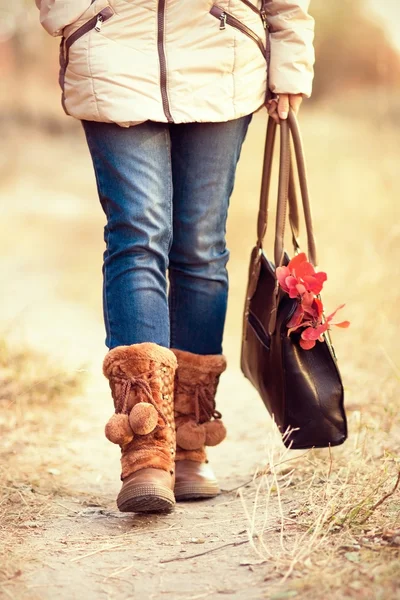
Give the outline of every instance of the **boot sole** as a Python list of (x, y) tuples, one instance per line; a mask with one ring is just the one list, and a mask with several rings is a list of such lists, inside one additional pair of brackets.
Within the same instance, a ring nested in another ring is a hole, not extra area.
[(176, 500), (179, 501), (201, 499), (206, 499), (213, 498), (217, 496), (221, 493), (218, 485), (208, 485), (192, 483), (184, 483), (176, 485), (174, 491)]
[(172, 490), (166, 487), (160, 486), (153, 486), (146, 484), (137, 484), (133, 483), (132, 485), (127, 484), (119, 494), (117, 498), (117, 503), (118, 509), (122, 512), (144, 513), (163, 512), (161, 513), (171, 512), (176, 504), (174, 494)]

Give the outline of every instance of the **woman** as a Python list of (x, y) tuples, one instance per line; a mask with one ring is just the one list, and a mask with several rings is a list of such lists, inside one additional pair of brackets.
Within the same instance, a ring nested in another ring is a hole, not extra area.
[(269, 103), (270, 115), (286, 119), (290, 104), (297, 112), (303, 96), (310, 96), (313, 73), (313, 21), (307, 12), (310, 0), (245, 0), (62, 0), (36, 0), (44, 28), (53, 35), (61, 35), (60, 74), (64, 110), (82, 121), (94, 167), (100, 201), (106, 216), (103, 301), (108, 353), (102, 367), (111, 387), (115, 412), (106, 426), (106, 436), (121, 447), (122, 488), (116, 502), (122, 512), (170, 511), (176, 500), (213, 497), (219, 493), (218, 483), (207, 462), (205, 446), (221, 443), (226, 432), (214, 402), (219, 378), (226, 367), (222, 344), (228, 289), (227, 263), (229, 256), (225, 240), (227, 211), (240, 152), (252, 114), (265, 104), (267, 89), (267, 32), (270, 40), (271, 57), (268, 78), (270, 90), (280, 97)]

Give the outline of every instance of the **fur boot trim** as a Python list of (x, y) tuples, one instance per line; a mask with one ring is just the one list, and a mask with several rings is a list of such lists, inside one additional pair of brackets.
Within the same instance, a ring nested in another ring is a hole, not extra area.
[(177, 363), (176, 357), (170, 350), (152, 343), (143, 343), (114, 348), (107, 355), (103, 364), (103, 371), (109, 381), (115, 408), (115, 413), (108, 422), (105, 429), (106, 437), (111, 441), (120, 445), (122, 452), (121, 459), (122, 471), (121, 478), (124, 479), (133, 473), (144, 468), (157, 468), (173, 473), (175, 452), (175, 432), (173, 408), (174, 380)]
[(109, 351), (106, 356), (103, 363), (103, 372), (106, 377), (117, 376), (122, 374), (125, 376), (137, 376), (145, 370), (144, 366), (148, 365), (151, 362), (160, 363), (168, 367), (176, 368), (177, 361), (174, 355), (169, 349), (150, 342), (139, 343), (128, 346), (119, 346)]
[(218, 375), (222, 374), (226, 369), (227, 363), (224, 355), (200, 355), (173, 348), (171, 349), (178, 361), (178, 365), (186, 371), (190, 372), (193, 369), (200, 372), (208, 374), (209, 373), (214, 373)]
[(207, 455), (204, 447), (194, 450), (186, 450), (182, 449), (177, 445), (176, 456), (175, 460), (178, 462), (182, 460), (190, 460), (196, 462), (203, 463), (207, 462)]
[(177, 451), (176, 460), (194, 460), (198, 462), (206, 462), (205, 445), (213, 446), (222, 442), (226, 435), (226, 431), (215, 405), (215, 397), (220, 375), (226, 368), (226, 358), (222, 355), (200, 355), (176, 349), (172, 349), (178, 361), (178, 368), (175, 381), (175, 388), (174, 409), (175, 415)]

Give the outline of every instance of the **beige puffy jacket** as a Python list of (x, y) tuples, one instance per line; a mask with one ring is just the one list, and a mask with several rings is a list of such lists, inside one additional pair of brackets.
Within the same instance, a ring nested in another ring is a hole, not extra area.
[(313, 20), (307, 13), (310, 0), (36, 0), (42, 24), (51, 35), (62, 35), (60, 51), (60, 83), (63, 89), (63, 104), (67, 114), (80, 119), (116, 123), (127, 126), (150, 120), (161, 122), (214, 122), (230, 120), (252, 113), (264, 104), (266, 92), (266, 33), (270, 36), (271, 56), (269, 82), (271, 90), (277, 92), (310, 95), (313, 75)]

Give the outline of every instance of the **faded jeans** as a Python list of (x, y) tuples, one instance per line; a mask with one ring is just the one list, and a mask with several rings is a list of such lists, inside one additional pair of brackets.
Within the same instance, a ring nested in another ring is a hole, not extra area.
[(103, 306), (108, 348), (147, 341), (199, 354), (220, 354), (227, 306), (228, 290), (227, 264), (229, 257), (225, 236), (229, 200), (233, 189), (236, 167), (251, 115), (236, 120), (220, 123), (167, 124), (148, 122), (126, 129), (114, 124), (84, 121), (83, 125), (93, 162), (100, 201), (107, 219), (104, 236), (106, 247), (103, 266)]

